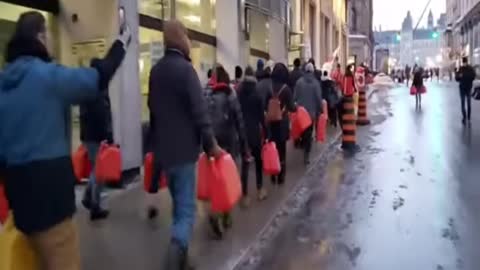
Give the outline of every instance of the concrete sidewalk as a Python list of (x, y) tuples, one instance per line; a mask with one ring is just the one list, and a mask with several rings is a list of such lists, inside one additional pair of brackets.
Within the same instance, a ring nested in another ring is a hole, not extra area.
[[(133, 269), (150, 270), (162, 269), (170, 238), (171, 210), (171, 202), (168, 191), (163, 191), (155, 198), (160, 210), (160, 214), (155, 221), (148, 221), (145, 217), (145, 194), (139, 182), (130, 186), (125, 190), (111, 192), (106, 202), (112, 212), (108, 220), (96, 223), (91, 223), (88, 218), (88, 213), (80, 206), (77, 220), (80, 236), (82, 259), (82, 269), (95, 270), (113, 269), (118, 270), (129, 270)], [(198, 202), (197, 207), (197, 218), (190, 253), (193, 260), (198, 269), (219, 270), (231, 269), (235, 265), (283, 203), (292, 189), (302, 177), (306, 170), (303, 164), (303, 152), (295, 149), (289, 144), (287, 156), (287, 177), (286, 184), (282, 187), (272, 187), (269, 178), (265, 177), (265, 184), (269, 192), (269, 197), (266, 201), (258, 202), (254, 200), (256, 193), (254, 171), (250, 172), (250, 193), (252, 197), (252, 203), (250, 208), (245, 210), (237, 207), (234, 211), (234, 226), (226, 235), (224, 240), (220, 241), (212, 240), (207, 220), (208, 206)], [(325, 149), (325, 144), (315, 144), (312, 161)], [(335, 130), (329, 129), (329, 141), (336, 139), (339, 129)]]

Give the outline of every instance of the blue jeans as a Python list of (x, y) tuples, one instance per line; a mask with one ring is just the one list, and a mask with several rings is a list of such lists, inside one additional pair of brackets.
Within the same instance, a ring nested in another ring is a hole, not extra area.
[(196, 205), (195, 192), (195, 170), (196, 166), (195, 163), (190, 163), (183, 165), (174, 167), (165, 171), (168, 181), (168, 185), (173, 203), (173, 210), (172, 239), (178, 242), (182, 248), (187, 248), (190, 241), (195, 220)]
[(101, 143), (93, 142), (83, 142), (83, 143), (87, 150), (88, 154), (89, 161), (90, 161), (92, 166), (92, 170), (90, 174), (89, 179), (87, 190), (84, 192), (90, 192), (85, 197), (90, 199), (89, 201), (93, 209), (100, 207), (101, 193), (103, 186), (99, 183), (97, 183), (95, 175), (95, 166), (97, 154)]

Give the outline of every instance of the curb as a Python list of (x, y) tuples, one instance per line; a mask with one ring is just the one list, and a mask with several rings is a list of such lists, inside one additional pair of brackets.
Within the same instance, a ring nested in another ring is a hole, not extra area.
[[(295, 197), (299, 192), (302, 186), (302, 185), (306, 183), (306, 177), (315, 167), (319, 165), (325, 156), (331, 151), (333, 146), (341, 139), (342, 134), (341, 130), (333, 136), (334, 139), (327, 143), (326, 147), (322, 150), (311, 164), (306, 170), (300, 181), (297, 182), (290, 193), (280, 202), (273, 212), (274, 213), (267, 222), (257, 234), (255, 238), (246, 249), (241, 252), (240, 256), (237, 257), (231, 267), (227, 268), (230, 270), (235, 270), (242, 266), (246, 259), (254, 249), (254, 246), (257, 241), (262, 239), (262, 236), (267, 234), (268, 229), (273, 225), (274, 221), (290, 199)], [(378, 92), (378, 89), (373, 89), (368, 95), (367, 100), (370, 100), (373, 95)]]

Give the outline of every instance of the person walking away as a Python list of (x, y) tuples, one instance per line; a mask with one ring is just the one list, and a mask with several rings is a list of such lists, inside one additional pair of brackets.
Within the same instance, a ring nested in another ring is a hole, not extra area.
[[(214, 87), (212, 92), (208, 99), (208, 104), (209, 114), (212, 121), (213, 130), (217, 141), (220, 146), (233, 156), (236, 156), (236, 149), (237, 137), (239, 142), (242, 160), (242, 163), (250, 161), (250, 152), (246, 136), (242, 112), (240, 104), (234, 91), (230, 86), (230, 76), (220, 64), (216, 69), (217, 83)], [(223, 238), (224, 230), (232, 227), (232, 219), (230, 213), (213, 213), (210, 217), (210, 223), (217, 238)]]
[[(252, 67), (247, 67), (245, 71), (245, 77), (239, 88), (238, 97), (241, 107), (246, 131), (247, 141), (251, 151), (254, 160), (256, 177), (257, 199), (260, 201), (266, 200), (268, 194), (263, 184), (263, 170), (262, 157), (261, 155), (263, 143), (261, 134), (267, 134), (263, 102), (256, 90), (256, 86), (257, 82)], [(247, 208), (251, 202), (248, 196), (249, 161), (244, 159), (242, 161), (241, 170), (242, 188), (243, 194), (242, 205)]]
[(423, 81), (423, 76), (424, 70), (420, 67), (419, 67), (415, 70), (414, 74), (412, 87), (415, 87), (416, 89), (416, 95), (415, 93), (416, 101), (416, 108), (421, 108), (421, 90), (424, 86)]
[(95, 166), (97, 154), (101, 143), (106, 140), (108, 144), (113, 144), (113, 132), (111, 110), (111, 104), (109, 96), (108, 89), (104, 89), (100, 95), (96, 99), (82, 103), (80, 106), (80, 138), (88, 153), (89, 160), (92, 165), (92, 170), (90, 174), (88, 184), (83, 196), (82, 203), (84, 207), (90, 211), (90, 217), (91, 221), (108, 218), (109, 211), (101, 207), (101, 194), (103, 186), (101, 183), (97, 182), (95, 175)]
[(261, 98), (264, 105), (266, 104), (268, 95), (272, 92), (272, 88), (271, 69), (268, 67), (263, 70), (263, 71), (259, 73), (257, 69), (256, 75), (257, 79), (257, 91)]
[(340, 98), (334, 82), (330, 78), (328, 70), (323, 70), (321, 87), (322, 89), (322, 97), (327, 101), (328, 109), (328, 117), (332, 126), (336, 128), (338, 124), (338, 112), (337, 107)]
[[(476, 73), (474, 68), (468, 64), (468, 60), (465, 56), (462, 60), (462, 65), (457, 72), (455, 76), (457, 82), (459, 82), (459, 86), (461, 102), (462, 118), (462, 122), (464, 126), (468, 120), (469, 124), (471, 120), (471, 99), (473, 83), (476, 77)], [(465, 105), (466, 103), (467, 111)]]
[(410, 75), (412, 72), (412, 70), (409, 65), (406, 65), (405, 68), (405, 77), (407, 80), (407, 86), (410, 85)]
[(290, 76), (289, 81), (290, 79), (289, 86), (292, 89), (294, 89), (296, 82), (303, 76), (303, 72), (301, 68), (301, 60), (298, 58), (297, 57), (294, 61), (294, 67), (292, 71), (290, 72)]
[(263, 60), (262, 59), (258, 59), (257, 63), (257, 67), (255, 75), (257, 79), (257, 81), (260, 81), (261, 78), (259, 78), (263, 75), (265, 68), (265, 64)]
[(238, 90), (238, 87), (242, 80), (243, 75), (243, 71), (241, 67), (240, 66), (236, 66), (235, 69), (235, 80), (233, 81), (234, 89), (237, 90)]
[(341, 65), (339, 64), (338, 63), (335, 69), (332, 73), (331, 76), (332, 80), (336, 83), (336, 86), (337, 88), (342, 90), (343, 88), (344, 79), (344, 75), (342, 73), (341, 69)]
[(295, 87), (294, 98), (298, 106), (304, 107), (309, 114), (312, 120), (312, 125), (306, 129), (302, 136), (302, 140), (304, 152), (304, 162), (307, 166), (310, 162), (310, 154), (312, 146), (312, 137), (314, 125), (317, 119), (322, 111), (322, 90), (320, 85), (315, 77), (314, 72), (315, 72), (313, 64), (309, 63), (306, 67), (306, 72), (304, 76), (299, 79)]
[(272, 176), (272, 183), (275, 185), (283, 185), (285, 181), (286, 171), (286, 143), (289, 138), (289, 124), (288, 112), (295, 112), (296, 108), (291, 90), (288, 86), (289, 78), (288, 68), (283, 63), (277, 63), (272, 72), (272, 91), (268, 93), (266, 101), (266, 118), (268, 131), (268, 140), (275, 142), (278, 151), (281, 164), (281, 173), (277, 176)]
[(73, 217), (76, 209), (74, 186), (76, 181), (72, 165), (68, 134), (68, 111), (71, 105), (77, 105), (85, 101), (94, 100), (106, 90), (110, 81), (123, 59), (131, 36), (128, 27), (122, 28), (122, 33), (109, 50), (104, 59), (92, 59), (90, 68), (69, 68), (53, 63), (47, 48), (48, 43), (46, 21), (41, 12), (31, 11), (20, 15), (13, 35), (6, 47), (6, 67), (0, 78), (0, 155), (5, 165), (5, 182), (6, 195), (13, 213), (14, 222), (17, 229), (27, 236), (39, 258), (43, 270), (80, 270), (79, 245), (76, 226)]
[(352, 99), (356, 91), (357, 93), (356, 85), (355, 87), (354, 72), (353, 73), (354, 66), (352, 65), (348, 65), (346, 69), (344, 79), (342, 93), (343, 97), (342, 98), (342, 102), (339, 103), (338, 107), (338, 111), (340, 124), (343, 129), (343, 117), (344, 113), (343, 102), (343, 98), (347, 97)]
[[(209, 155), (217, 158), (221, 156), (222, 152), (215, 139), (208, 113), (207, 106), (199, 78), (190, 60), (190, 43), (185, 26), (179, 21), (173, 20), (165, 23), (163, 32), (166, 49), (163, 58), (154, 65), (150, 71), (148, 105), (153, 118), (153, 132), (154, 166), (153, 179), (157, 180), (161, 172), (165, 173), (173, 203), (173, 219), (171, 231), (171, 241), (169, 246), (165, 269), (174, 270), (186, 269), (190, 266), (188, 262), (188, 249), (194, 223), (196, 207), (195, 205), (196, 165), (201, 147)], [(152, 193), (157, 192), (153, 188)]]

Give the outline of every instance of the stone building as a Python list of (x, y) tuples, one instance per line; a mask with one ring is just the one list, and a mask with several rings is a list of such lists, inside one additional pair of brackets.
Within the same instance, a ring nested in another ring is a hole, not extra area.
[(373, 30), (373, 0), (357, 0), (355, 1), (350, 1), (348, 9), (349, 35), (349, 49), (350, 49), (348, 62), (359, 64), (364, 63), (372, 67), (372, 59), (374, 43)]

